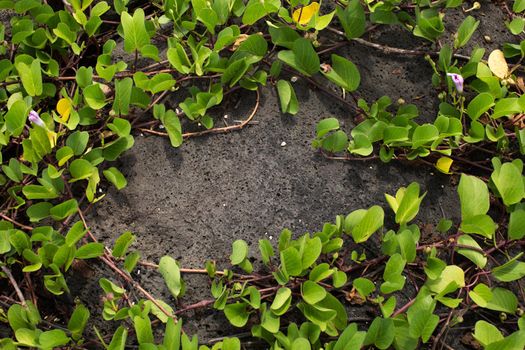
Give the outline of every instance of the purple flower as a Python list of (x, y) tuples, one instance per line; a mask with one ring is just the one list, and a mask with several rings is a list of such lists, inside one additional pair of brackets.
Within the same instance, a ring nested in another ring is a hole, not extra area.
[(36, 111), (32, 110), (31, 110), (29, 114), (29, 118), (28, 118), (30, 122), (44, 128), (46, 127), (44, 122), (43, 121), (39, 116), (39, 115)]
[(457, 90), (460, 94), (463, 93), (464, 83), (464, 79), (460, 74), (452, 73), (447, 73), (447, 76), (450, 76), (455, 85), (455, 86)]

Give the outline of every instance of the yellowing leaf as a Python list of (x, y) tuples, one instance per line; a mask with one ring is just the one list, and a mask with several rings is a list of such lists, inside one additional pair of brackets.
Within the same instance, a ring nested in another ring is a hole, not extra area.
[(47, 130), (47, 135), (52, 149), (53, 148), (56, 146), (57, 137), (57, 133), (56, 132)]
[(493, 74), (499, 78), (502, 79), (506, 78), (509, 74), (509, 69), (506, 60), (502, 51), (497, 49), (490, 53), (488, 60), (488, 65)]
[(302, 25), (307, 25), (315, 14), (318, 13), (320, 5), (316, 2), (312, 2), (310, 5), (299, 8), (294, 11), (292, 17), (294, 21)]
[(452, 166), (453, 161), (451, 158), (447, 157), (442, 157), (438, 159), (438, 160), (435, 167), (441, 172), (445, 174), (451, 174), (450, 170), (451, 164)]
[(61, 121), (65, 123), (68, 121), (70, 115), (71, 109), (71, 105), (70, 101), (66, 98), (61, 98), (58, 102), (56, 108), (57, 112), (59, 113), (61, 117)]

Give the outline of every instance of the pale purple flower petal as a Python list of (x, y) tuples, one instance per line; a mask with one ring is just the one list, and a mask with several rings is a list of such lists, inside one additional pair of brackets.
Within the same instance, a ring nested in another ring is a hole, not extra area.
[(44, 121), (40, 118), (38, 113), (36, 111), (32, 110), (31, 110), (29, 114), (29, 118), (28, 118), (30, 122), (43, 128), (45, 128), (46, 127)]
[(460, 74), (452, 73), (447, 73), (447, 76), (450, 76), (455, 85), (456, 88), (459, 93), (463, 93), (464, 83), (464, 79)]

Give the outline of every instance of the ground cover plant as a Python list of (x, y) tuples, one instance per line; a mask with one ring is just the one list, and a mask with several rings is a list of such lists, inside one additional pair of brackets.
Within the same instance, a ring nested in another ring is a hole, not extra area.
[[(307, 0), (191, 0), (140, 2), (0, 0), (9, 20), (0, 25), (0, 144), (1, 152), (0, 195), (0, 323), (2, 348), (213, 349), (269, 348), (274, 349), (450, 349), (446, 334), (461, 329), (464, 346), (476, 349), (525, 349), (524, 285), (525, 185), (522, 160), (525, 149), (523, 60), (524, 0), (498, 4), (509, 20), (500, 25), (513, 34), (515, 41), (498, 43), (498, 49), (485, 50), (482, 43), (469, 42), (480, 22), (477, 12), (484, 4), (455, 1), (337, 1), (321, 3)], [(340, 215), (317, 232), (301, 234), (283, 229), (276, 245), (264, 238), (254, 252), (243, 239), (233, 240), (229, 266), (204, 261), (202, 269), (185, 268), (169, 255), (151, 263), (132, 247), (136, 235), (125, 231), (111, 245), (100, 242), (85, 214), (104, 199), (99, 187), (107, 182), (119, 190), (128, 185), (116, 162), (131, 147), (138, 132), (166, 137), (177, 148), (188, 138), (240, 130), (250, 125), (258, 109), (261, 86), (272, 86), (278, 93), (281, 113), (302, 116), (293, 83), (299, 78), (349, 109), (356, 124), (348, 131), (335, 117), (319, 120), (311, 145), (331, 161), (399, 161), (436, 168), (457, 181), (459, 223), (443, 217), (430, 236), (414, 223), (426, 195), (415, 181), (385, 196), (385, 202)], [(420, 116), (417, 106), (385, 96), (373, 102), (359, 97), (360, 68), (338, 50), (352, 42), (395, 55), (424, 57), (434, 73), (428, 78), (429, 88), (440, 102), (437, 116)], [(98, 279), (103, 299), (96, 308), (107, 326), (91, 323), (93, 307), (78, 302), (68, 311), (51, 309), (46, 301), (69, 297), (68, 277), (85, 262), (104, 264), (111, 273)], [(184, 330), (184, 313), (201, 307), (217, 309), (240, 332), (202, 343)], [(365, 34), (386, 26), (397, 26), (429, 42), (418, 51), (380, 45), (362, 38)], [(243, 120), (220, 128), (213, 112), (241, 89), (257, 96), (251, 113)], [(186, 294), (185, 274), (209, 275), (210, 298), (179, 308), (175, 303)], [(172, 300), (160, 300), (132, 276), (138, 266), (153, 270), (163, 278)], [(463, 17), (452, 34), (445, 30), (444, 20), (452, 10)], [(351, 317), (351, 308), (367, 304), (372, 311), (370, 317)], [(381, 256), (367, 256), (366, 242), (380, 245)], [(163, 101), (171, 93), (180, 101), (173, 107)]]

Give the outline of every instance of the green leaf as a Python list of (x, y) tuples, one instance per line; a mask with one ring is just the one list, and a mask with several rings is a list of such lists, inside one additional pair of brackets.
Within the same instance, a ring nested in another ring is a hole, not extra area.
[(360, 74), (356, 66), (350, 61), (343, 57), (339, 56), (333, 53), (331, 56), (332, 65), (326, 72), (322, 71), (323, 75), (324, 75), (331, 81), (340, 87), (350, 92), (355, 91), (358, 87), (360, 83)]
[(333, 286), (336, 288), (340, 288), (344, 286), (347, 282), (347, 276), (345, 272), (343, 271), (335, 271), (333, 275), (332, 274)]
[(72, 338), (77, 341), (81, 338), (84, 330), (87, 324), (90, 314), (89, 309), (82, 304), (77, 304), (72, 314), (68, 323), (67, 327), (71, 333)]
[(124, 350), (125, 348), (128, 331), (123, 326), (119, 326), (116, 331), (113, 335), (112, 339), (107, 349), (110, 350)]
[(433, 314), (436, 303), (428, 293), (426, 296), (418, 296), (415, 303), (411, 306), (407, 312), (407, 318), (409, 325), (409, 333), (411, 337), (416, 338), (421, 337), (423, 343), (427, 343), (439, 322), (439, 316)]
[(352, 323), (345, 329), (339, 337), (332, 350), (360, 350), (364, 341), (366, 336), (366, 332), (358, 331), (357, 323)]
[(278, 53), (278, 58), (293, 68), (298, 70), (301, 73), (310, 76), (318, 72), (320, 68), (320, 63), (319, 58), (312, 45), (311, 42), (304, 38), (296, 39), (293, 44), (292, 50), (283, 50)]
[(406, 262), (400, 254), (396, 253), (390, 257), (386, 264), (386, 266), (383, 274), (383, 278), (385, 282), (382, 283), (380, 288), (382, 293), (387, 294), (397, 291), (402, 289), (405, 283), (406, 278), (402, 275)]
[(376, 317), (371, 324), (367, 332), (366, 337), (364, 341), (364, 345), (369, 345), (374, 344), (377, 348), (382, 350), (389, 348), (394, 340), (395, 332), (395, 328), (394, 323), (392, 319), (387, 319)]
[(459, 27), (457, 32), (455, 36), (454, 44), (454, 48), (457, 49), (462, 47), (466, 45), (479, 25), (480, 21), (476, 21), (474, 17), (468, 15), (463, 21)]
[(5, 125), (10, 133), (14, 136), (19, 136), (22, 132), (28, 116), (29, 109), (24, 100), (17, 100), (10, 106), (8, 112), (4, 115)]
[(460, 227), (460, 230), (465, 233), (478, 234), (489, 239), (492, 238), (496, 230), (497, 226), (489, 215), (477, 215), (463, 220)]
[(312, 266), (318, 259), (322, 251), (323, 245), (320, 238), (316, 237), (312, 238), (306, 237), (304, 248), (302, 254), (302, 270), (305, 270)]
[(248, 245), (244, 240), (237, 240), (233, 242), (232, 247), (232, 253), (230, 257), (230, 261), (232, 265), (238, 265), (240, 264), (247, 258), (249, 250)]
[(112, 252), (112, 255), (117, 258), (121, 258), (122, 257), (126, 254), (129, 247), (133, 242), (135, 239), (135, 235), (133, 235), (130, 231), (126, 231), (116, 239)]
[(63, 220), (72, 215), (76, 213), (78, 209), (78, 204), (77, 200), (73, 198), (73, 199), (68, 200), (55, 206), (50, 209), (50, 214), (54, 220), (59, 221)]
[(28, 95), (33, 96), (40, 96), (43, 92), (42, 76), (41, 72), (40, 59), (34, 59), (30, 65), (20, 62), (15, 63), (15, 66), (19, 74), (22, 84)]
[(296, 248), (290, 247), (280, 252), (281, 261), (283, 270), (290, 276), (298, 276), (302, 271), (302, 265), (301, 256)]
[(265, 239), (261, 239), (263, 240), (259, 240), (259, 248), (263, 262), (266, 266), (270, 263), (270, 259), (275, 255), (273, 248), (269, 240)]
[(353, 0), (348, 3), (348, 5), (345, 10), (338, 6), (336, 8), (336, 13), (340, 21), (346, 35), (347, 39), (357, 38), (363, 35), (366, 29), (366, 19), (364, 9), (359, 0)]
[(137, 338), (139, 344), (152, 343), (154, 342), (153, 334), (151, 326), (151, 322), (148, 316), (142, 317), (136, 315), (133, 319), (134, 327)]
[(84, 88), (89, 85), (92, 84), (93, 80), (92, 78), (93, 74), (93, 67), (85, 67), (83, 66), (78, 68), (75, 78), (77, 83), (80, 88)]
[(412, 136), (412, 149), (416, 149), (422, 146), (428, 145), (434, 141), (439, 137), (439, 132), (436, 126), (429, 124), (424, 124), (416, 127)]
[(114, 102), (112, 108), (116, 115), (127, 115), (129, 112), (129, 105), (130, 105), (133, 82), (132, 78), (128, 77), (123, 79), (117, 80), (115, 82), (115, 93)]
[(435, 279), (429, 279), (426, 284), (432, 292), (439, 294), (446, 292), (450, 293), (456, 290), (461, 287), (465, 287), (464, 272), (459, 266), (453, 265), (447, 265), (443, 270), (439, 278)]
[(395, 221), (401, 225), (405, 224), (412, 220), (416, 216), (419, 211), (419, 207), (421, 202), (425, 196), (426, 193), (419, 197), (419, 184), (414, 182), (407, 187), (401, 200), (398, 204), (398, 208), (396, 214)]
[(478, 118), (490, 109), (494, 104), (494, 98), (492, 94), (484, 92), (479, 94), (473, 99), (471, 101), (468, 105), (467, 109), (467, 113), (472, 120), (478, 120)]
[(491, 176), (491, 180), (497, 189), (505, 205), (508, 206), (520, 202), (525, 196), (525, 184), (521, 173), (521, 169), (513, 163), (504, 163), (500, 168), (495, 169)]
[(511, 116), (515, 114), (523, 112), (523, 109), (520, 103), (518, 98), (502, 98), (497, 101), (494, 108), (494, 113), (490, 116), (495, 119), (499, 118), (503, 116)]
[(469, 291), (469, 295), (472, 300), (478, 305), (481, 307), (486, 307), (492, 299), (493, 298), (493, 294), (491, 289), (486, 285), (482, 283), (480, 283), (475, 286), (473, 290)]
[(168, 256), (163, 256), (160, 260), (158, 269), (161, 274), (162, 275), (167, 286), (172, 295), (176, 298), (180, 295), (183, 289), (183, 283), (181, 278), (180, 269), (177, 263), (172, 257)]
[[(85, 150), (88, 142), (89, 140), (89, 133), (85, 131), (75, 131), (69, 135), (66, 141), (66, 145), (73, 151), (74, 155), (78, 156), (82, 154)], [(58, 155), (57, 153), (57, 157), (58, 159)]]
[(270, 308), (275, 315), (279, 316), (285, 313), (288, 309), (291, 303), (292, 297), (292, 290), (286, 287), (282, 287), (278, 289)]
[(311, 281), (305, 281), (301, 286), (301, 293), (303, 300), (309, 304), (313, 305), (324, 299), (327, 293), (324, 287), (322, 287), (316, 283)]
[(508, 235), (509, 239), (517, 240), (525, 237), (525, 209), (515, 209), (512, 213), (511, 211), (508, 227)]
[(229, 86), (232, 87), (244, 76), (250, 67), (250, 66), (245, 58), (243, 58), (234, 61), (228, 65), (221, 78), (221, 84), (226, 85), (229, 83)]
[(458, 193), (460, 198), (461, 208), (461, 213), (463, 220), (487, 213), (490, 207), (489, 194), (486, 183), (474, 176), (462, 174), (460, 180), (458, 188)]
[(518, 300), (515, 294), (508, 289), (496, 287), (497, 288), (492, 289), (492, 299), (484, 307), (491, 310), (509, 313), (512, 314), (516, 312), (518, 305)]
[(384, 212), (381, 207), (376, 205), (369, 208), (359, 221), (359, 222), (352, 226), (351, 233), (352, 237), (356, 243), (361, 243), (367, 241), (370, 236), (380, 228), (383, 226), (384, 216)]
[(524, 254), (519, 252), (519, 254), (504, 264), (496, 267), (492, 269), (492, 275), (498, 280), (502, 282), (509, 282), (513, 281), (518, 280), (525, 276), (525, 263), (517, 260)]
[(57, 329), (48, 331), (44, 332), (43, 331), (40, 335), (38, 339), (39, 347), (46, 349), (58, 348), (69, 343), (70, 339), (63, 330)]
[(144, 12), (141, 8), (137, 8), (132, 16), (126, 12), (121, 12), (121, 21), (123, 30), (124, 38), (124, 49), (128, 52), (132, 52), (136, 50), (140, 50), (144, 46), (150, 43), (150, 38), (146, 29), (145, 23), (146, 24)]
[(373, 282), (367, 278), (359, 277), (353, 281), (353, 286), (358, 292), (360, 296), (364, 299), (370, 295), (375, 289), (375, 286)]
[(99, 84), (93, 84), (84, 88), (83, 92), (84, 99), (86, 103), (89, 107), (93, 109), (98, 110), (102, 108), (106, 105), (105, 96)]
[(125, 177), (123, 175), (118, 169), (114, 167), (111, 167), (103, 171), (103, 174), (108, 181), (114, 185), (117, 189), (117, 190), (121, 190), (127, 186), (127, 181)]
[(224, 313), (228, 320), (233, 326), (238, 327), (244, 327), (248, 320), (250, 314), (247, 310), (247, 305), (248, 304), (244, 303), (237, 302), (233, 304), (227, 304), (224, 309)]
[(501, 340), (504, 338), (498, 328), (491, 324), (483, 320), (481, 320), (476, 322), (474, 331), (473, 335), (476, 340), (484, 347), (486, 347), (490, 344)]
[(88, 161), (84, 159), (75, 159), (70, 165), (69, 170), (74, 180), (86, 179), (92, 176), (96, 171), (97, 173), (97, 168)]
[(331, 153), (335, 153), (343, 151), (347, 148), (348, 144), (348, 137), (345, 132), (341, 130), (337, 130), (337, 131), (326, 137), (322, 140), (321, 145), (323, 149)]
[(521, 17), (514, 17), (510, 23), (506, 22), (507, 27), (513, 35), (518, 35), (523, 32), (523, 31), (525, 27), (525, 19)]
[(480, 245), (471, 237), (467, 235), (462, 235), (457, 238), (457, 243), (463, 246), (471, 247), (478, 250), (466, 248), (457, 248), (457, 252), (470, 260), (480, 268), (484, 268), (487, 262), (487, 258), (481, 253), (482, 249)]
[(27, 208), (26, 213), (29, 218), (31, 222), (37, 222), (49, 216), (50, 215), (49, 210), (53, 207), (52, 203), (46, 202), (40, 202), (35, 204), (34, 204)]
[(65, 242), (68, 247), (72, 247), (73, 246), (85, 235), (86, 231), (82, 221), (78, 221), (73, 225), (72, 225), (65, 237)]
[(180, 350), (180, 345), (182, 326), (182, 319), (179, 319), (177, 323), (171, 318), (169, 318), (166, 325), (166, 330), (164, 335), (163, 344), (167, 350)]
[(104, 251), (104, 245), (101, 243), (96, 242), (92, 242), (86, 244), (82, 246), (76, 251), (75, 258), (80, 259), (89, 259), (99, 257), (103, 255)]
[(277, 89), (279, 97), (281, 109), (282, 113), (288, 113), (294, 115), (298, 112), (299, 106), (297, 98), (295, 92), (291, 83), (285, 80), (279, 80), (277, 83)]
[(331, 131), (338, 130), (340, 126), (339, 125), (339, 121), (335, 118), (327, 118), (322, 120), (317, 124), (316, 129), (316, 133), (318, 138), (320, 138), (327, 134), (327, 133)]

